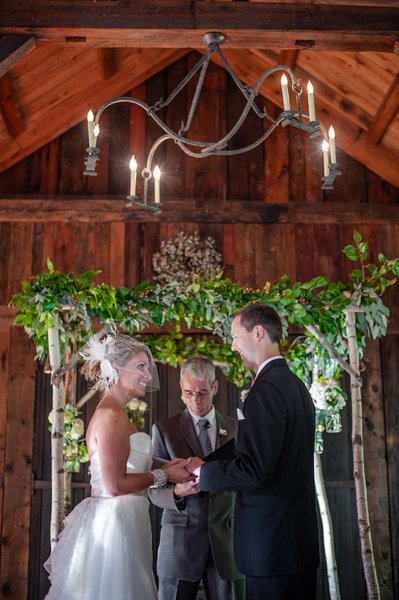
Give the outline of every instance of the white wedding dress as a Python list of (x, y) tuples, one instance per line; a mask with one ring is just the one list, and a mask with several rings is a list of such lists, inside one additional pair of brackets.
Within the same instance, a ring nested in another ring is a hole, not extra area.
[[(102, 480), (98, 455), (96, 452), (91, 458), (91, 477), (92, 495), (78, 504), (65, 521), (65, 527), (55, 548), (44, 566), (50, 572), (51, 587), (46, 600), (156, 600), (157, 594), (152, 568), (152, 553), (151, 530), (147, 490), (136, 493), (113, 497), (106, 490)], [(149, 471), (152, 463), (151, 438), (145, 433), (140, 432), (130, 435), (130, 451), (127, 467), (128, 473)]]

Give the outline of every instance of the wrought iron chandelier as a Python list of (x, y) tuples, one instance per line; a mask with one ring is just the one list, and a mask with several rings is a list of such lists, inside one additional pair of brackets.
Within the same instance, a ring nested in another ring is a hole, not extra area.
[[(133, 97), (118, 97), (106, 101), (95, 114), (90, 110), (87, 116), (89, 144), (85, 161), (85, 175), (96, 176), (96, 166), (100, 151), (96, 144), (100, 129), (99, 124), (102, 113), (110, 106), (120, 103), (131, 103), (143, 108), (165, 133), (156, 140), (149, 151), (146, 164), (141, 173), (144, 181), (143, 188), (143, 201), (136, 194), (137, 172), (138, 165), (133, 155), (130, 164), (130, 190), (127, 206), (136, 206), (159, 214), (161, 210), (161, 200), (160, 187), (161, 173), (158, 166), (152, 167), (155, 152), (164, 141), (173, 140), (185, 154), (195, 158), (205, 158), (212, 155), (227, 156), (237, 155), (250, 151), (265, 141), (278, 126), (292, 126), (307, 132), (311, 138), (322, 136), (323, 140), (321, 148), (323, 160), (322, 189), (333, 189), (335, 178), (341, 174), (336, 159), (335, 132), (332, 126), (327, 132), (322, 123), (317, 120), (316, 116), (313, 86), (309, 80), (307, 87), (307, 104), (308, 112), (303, 112), (301, 100), (303, 89), (291, 68), (285, 65), (277, 65), (264, 71), (252, 87), (242, 83), (222, 53), (220, 47), (226, 38), (220, 33), (212, 32), (204, 35), (202, 39), (207, 46), (207, 50), (186, 76), (165, 100), (161, 99), (152, 106), (141, 100)], [(244, 98), (246, 103), (240, 117), (228, 133), (218, 141), (209, 142), (192, 139), (187, 136), (197, 107), (210, 59), (214, 53), (218, 56)], [(169, 104), (197, 73), (199, 74), (186, 122), (182, 122), (179, 131), (172, 130), (160, 117), (158, 113)], [(260, 109), (255, 100), (264, 81), (276, 71), (284, 71), (281, 80), (281, 89), (284, 109), (277, 118), (273, 118), (265, 108)], [(266, 120), (271, 123), (257, 140), (243, 147), (231, 149), (228, 145), (245, 121), (252, 109), (261, 120)], [(153, 184), (152, 203), (149, 203), (149, 184), (152, 178)], [(291, 98), (293, 94), (295, 108), (291, 108)]]

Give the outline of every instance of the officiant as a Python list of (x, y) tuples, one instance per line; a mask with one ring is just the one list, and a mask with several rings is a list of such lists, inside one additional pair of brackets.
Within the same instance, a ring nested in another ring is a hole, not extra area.
[[(233, 553), (233, 535), (235, 494), (231, 492), (200, 493), (194, 482), (180, 485), (169, 485), (162, 489), (151, 490), (150, 499), (156, 505), (164, 509), (161, 524), (160, 544), (158, 549), (157, 570), (159, 581), (158, 600), (195, 600), (201, 580), (208, 600), (245, 600), (245, 579), (236, 569)], [(180, 373), (181, 398), (186, 406), (185, 410), (166, 420), (153, 424), (152, 437), (154, 457), (170, 460), (176, 457), (185, 458), (195, 455), (204, 458), (234, 438), (237, 432), (237, 423), (235, 419), (219, 413), (213, 406), (213, 399), (218, 390), (218, 382), (215, 377), (215, 368), (212, 362), (205, 358), (195, 358), (183, 362)]]

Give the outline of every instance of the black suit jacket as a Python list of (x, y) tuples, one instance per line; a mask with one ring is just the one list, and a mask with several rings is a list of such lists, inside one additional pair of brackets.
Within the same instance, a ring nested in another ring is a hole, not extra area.
[(235, 556), (238, 569), (246, 575), (261, 577), (281, 576), (302, 573), (316, 569), (319, 563), (315, 489), (314, 484), (313, 450), (315, 425), (313, 403), (304, 383), (291, 372), (284, 359), (274, 359), (266, 365), (254, 382), (243, 408), (245, 419), (238, 421), (237, 458), (207, 463), (201, 467), (200, 490), (237, 490), (235, 517)]

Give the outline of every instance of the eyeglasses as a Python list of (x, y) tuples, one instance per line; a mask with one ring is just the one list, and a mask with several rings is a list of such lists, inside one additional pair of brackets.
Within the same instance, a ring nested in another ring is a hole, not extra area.
[(202, 390), (198, 392), (194, 392), (187, 390), (186, 390), (182, 392), (183, 397), (187, 400), (190, 400), (197, 397), (200, 399), (206, 399), (210, 397), (211, 392), (206, 390)]

